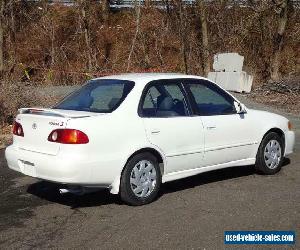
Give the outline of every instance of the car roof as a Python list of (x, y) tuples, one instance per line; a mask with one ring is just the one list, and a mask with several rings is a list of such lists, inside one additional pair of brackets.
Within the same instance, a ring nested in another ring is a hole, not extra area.
[(145, 83), (153, 80), (166, 79), (186, 78), (192, 78), (205, 79), (204, 77), (193, 75), (188, 75), (180, 73), (128, 73), (126, 74), (112, 75), (96, 78), (91, 80), (110, 79), (114, 79), (127, 80), (137, 82), (143, 82)]

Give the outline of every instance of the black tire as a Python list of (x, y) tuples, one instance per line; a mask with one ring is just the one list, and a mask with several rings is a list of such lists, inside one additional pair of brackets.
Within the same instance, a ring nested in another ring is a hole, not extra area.
[[(284, 144), (283, 140), (281, 136), (274, 132), (269, 132), (263, 139), (259, 147), (256, 158), (255, 168), (259, 173), (267, 175), (271, 175), (275, 174), (280, 171), (283, 162), (284, 156)], [(281, 150), (281, 157), (279, 162), (277, 166), (273, 168), (271, 168), (267, 165), (266, 160), (269, 158), (266, 158), (264, 154), (266, 147), (272, 140), (274, 140), (278, 142), (280, 146)]]
[[(150, 153), (141, 153), (134, 156), (129, 160), (124, 169), (121, 177), (120, 186), (120, 196), (123, 202), (124, 202), (129, 205), (138, 206), (147, 204), (151, 202), (156, 198), (160, 188), (161, 184), (161, 174), (158, 161), (157, 160), (155, 156), (154, 156)], [(150, 194), (146, 197), (138, 197), (133, 191), (131, 187), (130, 180), (131, 174), (134, 167), (142, 160), (144, 160), (148, 161), (154, 166), (156, 173), (156, 183), (154, 188)]]

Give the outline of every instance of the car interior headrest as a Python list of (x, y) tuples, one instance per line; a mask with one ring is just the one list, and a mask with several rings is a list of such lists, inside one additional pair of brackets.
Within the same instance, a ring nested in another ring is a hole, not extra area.
[(158, 109), (161, 110), (172, 110), (173, 106), (173, 99), (171, 97), (167, 96), (165, 97), (164, 98), (159, 105)]
[(85, 96), (81, 97), (81, 98), (79, 102), (79, 106), (83, 108), (89, 108), (92, 104), (94, 100), (92, 96)]
[(111, 109), (111, 110), (115, 108), (115, 107), (118, 103), (120, 99), (118, 98), (112, 98), (108, 104), (109, 109)]

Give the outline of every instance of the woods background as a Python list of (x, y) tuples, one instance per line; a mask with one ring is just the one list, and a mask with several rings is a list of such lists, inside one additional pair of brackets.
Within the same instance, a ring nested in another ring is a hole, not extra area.
[(188, 5), (186, 1), (172, 0), (161, 0), (159, 8), (156, 1), (135, 1), (131, 8), (111, 9), (109, 1), (79, 0), (67, 5), (54, 1), (50, 4), (46, 1), (0, 0), (0, 70), (1, 78), (0, 101), (0, 124), (7, 121), (7, 109), (12, 114), (19, 107), (39, 103), (36, 98), (27, 95), (24, 86), (76, 84), (98, 75), (127, 72), (183, 72), (191, 74), (206, 75), (211, 68), (214, 54), (225, 52), (237, 52), (245, 57), (244, 70), (254, 76), (254, 84), (258, 85), (270, 81), (278, 81), (282, 79), (299, 79), (300, 65), (300, 10), (299, 1), (283, 0), (242, 1), (224, 0), (207, 1), (197, 0)]

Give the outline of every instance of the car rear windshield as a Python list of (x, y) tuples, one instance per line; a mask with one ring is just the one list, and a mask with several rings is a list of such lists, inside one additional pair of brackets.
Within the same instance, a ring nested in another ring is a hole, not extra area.
[(85, 85), (77, 91), (68, 96), (60, 103), (53, 108), (55, 109), (74, 110), (79, 111), (83, 111), (105, 113), (110, 113), (117, 109), (125, 99), (130, 92), (134, 86), (134, 82), (125, 80), (105, 79), (101, 80), (91, 80)]

